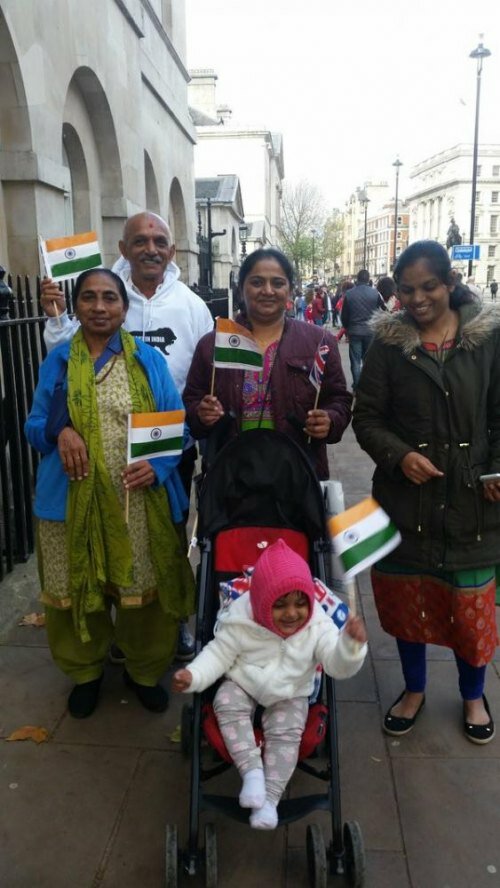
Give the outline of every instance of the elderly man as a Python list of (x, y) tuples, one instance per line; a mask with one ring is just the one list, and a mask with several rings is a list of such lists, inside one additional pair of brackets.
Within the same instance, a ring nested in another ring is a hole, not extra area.
[[(119, 247), (121, 256), (112, 268), (124, 281), (129, 297), (129, 307), (124, 324), (125, 329), (159, 350), (167, 362), (178, 391), (182, 395), (194, 350), (201, 336), (213, 329), (213, 319), (204, 301), (179, 280), (179, 269), (174, 262), (175, 248), (168, 224), (159, 216), (150, 212), (142, 212), (127, 219)], [(47, 350), (72, 336), (78, 324), (67, 316), (64, 296), (56, 283), (46, 278), (42, 284), (42, 306), (48, 317), (44, 334)], [(179, 469), (188, 497), (196, 456), (196, 449), (191, 439), (184, 452)], [(177, 659), (190, 660), (194, 654), (194, 643), (185, 623), (180, 625)], [(121, 661), (120, 651), (112, 647), (111, 656), (117, 663)]]

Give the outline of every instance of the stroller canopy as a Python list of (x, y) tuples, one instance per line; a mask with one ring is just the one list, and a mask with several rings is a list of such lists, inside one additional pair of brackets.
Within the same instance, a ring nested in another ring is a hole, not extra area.
[(228, 527), (240, 527), (245, 525), (286, 527), (305, 532), (311, 541), (325, 537), (325, 510), (321, 486), (307, 457), (297, 444), (281, 432), (264, 429), (256, 429), (244, 433), (233, 439), (220, 450), (202, 484), (199, 505), (199, 535), (209, 537)]

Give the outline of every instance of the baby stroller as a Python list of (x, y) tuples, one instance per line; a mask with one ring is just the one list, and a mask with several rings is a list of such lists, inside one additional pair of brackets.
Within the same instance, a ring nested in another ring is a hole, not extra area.
[[(262, 540), (270, 543), (281, 537), (308, 561), (314, 576), (324, 581), (329, 545), (325, 537), (326, 520), (322, 489), (306, 456), (294, 442), (281, 433), (262, 429), (247, 432), (226, 444), (215, 458), (202, 483), (199, 498), (199, 522), (198, 537), (201, 554), (198, 577), (198, 600), (196, 634), (197, 653), (213, 636), (213, 628), (219, 604), (219, 584), (241, 574), (244, 566), (255, 564)], [(364, 883), (365, 858), (361, 830), (356, 820), (342, 824), (341, 814), (335, 692), (333, 679), (323, 675), (318, 701), (310, 706), (297, 767), (325, 784), (325, 792), (282, 800), (278, 806), (279, 826), (293, 822), (317, 810), (330, 811), (332, 838), (326, 847), (320, 825), (307, 826), (306, 845), (310, 883), (313, 888), (326, 888), (330, 876), (345, 876), (348, 884), (360, 888)], [(249, 810), (239, 807), (238, 798), (207, 793), (206, 784), (232, 766), (210, 705), (214, 692), (213, 688), (194, 696), (193, 705), (184, 705), (181, 722), (181, 745), (183, 754), (192, 759), (188, 847), (179, 850), (176, 825), (167, 824), (166, 845), (166, 888), (176, 888), (181, 873), (193, 876), (204, 868), (206, 888), (217, 886), (217, 852), (215, 824), (205, 825), (203, 848), (199, 841), (199, 820), (201, 811), (221, 812), (237, 821), (248, 821)], [(218, 760), (207, 767), (202, 766), (202, 738), (218, 752)], [(326, 769), (313, 766), (320, 743), (326, 759)]]

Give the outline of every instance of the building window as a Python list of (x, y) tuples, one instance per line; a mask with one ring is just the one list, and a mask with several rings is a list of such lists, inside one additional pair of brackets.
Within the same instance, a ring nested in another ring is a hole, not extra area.
[(476, 169), (476, 173), (477, 177), (480, 177), (482, 173), (482, 167), (481, 165), (477, 165)]
[(495, 177), (500, 175), (500, 165), (493, 165), (492, 170), (492, 175), (495, 176)]
[(400, 216), (397, 217), (397, 222), (398, 226), (403, 224), (402, 221), (402, 217)]
[(474, 223), (474, 234), (477, 235), (479, 231), (479, 216), (475, 216)]
[(497, 235), (498, 231), (498, 216), (496, 215), (491, 215), (490, 218), (490, 234), (493, 235)]
[(496, 247), (497, 246), (489, 244), (491, 245), (488, 245), (488, 258), (495, 258), (496, 252)]
[(476, 204), (480, 202), (481, 194), (481, 193), (477, 191), (475, 197)]
[(498, 203), (499, 192), (497, 191), (492, 191), (491, 196), (491, 203), (496, 204)]
[(495, 266), (490, 264), (487, 268), (487, 283), (489, 284), (494, 277), (495, 275)]

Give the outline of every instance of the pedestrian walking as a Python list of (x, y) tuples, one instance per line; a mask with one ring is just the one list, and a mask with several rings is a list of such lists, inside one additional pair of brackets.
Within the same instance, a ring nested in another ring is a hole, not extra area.
[(491, 299), (492, 301), (496, 301), (497, 294), (498, 290), (498, 284), (494, 278), (493, 278), (490, 283), (490, 289)]
[(369, 285), (370, 275), (365, 268), (358, 272), (355, 286), (345, 293), (341, 314), (342, 325), (345, 329), (349, 338), (349, 354), (353, 386), (353, 391), (356, 390), (365, 357), (373, 336), (371, 321), (373, 315), (379, 308), (385, 308), (384, 302), (376, 289)]
[(448, 252), (438, 243), (430, 240), (412, 243), (399, 257), (394, 274), (403, 311), (378, 317), (375, 327), (375, 339), (367, 355), (357, 390), (353, 427), (358, 440), (377, 465), (373, 480), (373, 495), (401, 531), (402, 545), (372, 569), (372, 581), (378, 614), (383, 628), (396, 638), (405, 682), (404, 690), (385, 715), (384, 730), (395, 737), (410, 732), (425, 702), (427, 642), (451, 648), (455, 656), (463, 705), (461, 726), (468, 741), (485, 745), (494, 737), (494, 723), (484, 691), (486, 667), (494, 655), (497, 639), (495, 615), (496, 567), (500, 562), (500, 452), (500, 312), (493, 306), (480, 304), (467, 289), (453, 280)]

